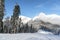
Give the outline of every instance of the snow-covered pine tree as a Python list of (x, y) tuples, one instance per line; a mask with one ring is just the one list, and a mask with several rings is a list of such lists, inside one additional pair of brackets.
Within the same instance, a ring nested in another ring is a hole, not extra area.
[(17, 33), (18, 31), (18, 25), (19, 27), (18, 22), (19, 14), (21, 14), (20, 11), (20, 6), (17, 4), (16, 4), (13, 11), (12, 22), (12, 26), (13, 28), (12, 29), (13, 33)]

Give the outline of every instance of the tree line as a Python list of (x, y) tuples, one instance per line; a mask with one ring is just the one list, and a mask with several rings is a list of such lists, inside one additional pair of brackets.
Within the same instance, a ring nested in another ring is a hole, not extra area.
[[(11, 16), (11, 18), (8, 17), (6, 18), (6, 21), (3, 22), (3, 21), (1, 21), (2, 24), (0, 24), (0, 25), (2, 25), (2, 26), (0, 26), (0, 33), (34, 33), (34, 32), (37, 32), (36, 28), (33, 27), (31, 23), (31, 26), (28, 26), (28, 23), (24, 24), (21, 22), (21, 18), (19, 18), (19, 15), (22, 13), (20, 12), (20, 6), (18, 4), (16, 4), (13, 11), (13, 15)], [(3, 11), (4, 12), (4, 11)], [(10, 19), (10, 20), (9, 20)]]

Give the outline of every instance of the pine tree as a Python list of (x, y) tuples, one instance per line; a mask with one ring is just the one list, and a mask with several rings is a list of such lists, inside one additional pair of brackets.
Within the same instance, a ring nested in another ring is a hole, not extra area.
[(31, 23), (30, 31), (32, 34), (33, 27), (32, 29), (32, 25)]
[(3, 32), (3, 22), (2, 22), (4, 14), (4, 0), (0, 0), (0, 33)]
[(20, 6), (17, 4), (16, 3), (14, 10), (13, 9), (14, 13), (13, 11), (12, 21), (13, 33), (19, 32), (18, 31), (18, 22), (17, 22), (19, 17), (20, 11)]

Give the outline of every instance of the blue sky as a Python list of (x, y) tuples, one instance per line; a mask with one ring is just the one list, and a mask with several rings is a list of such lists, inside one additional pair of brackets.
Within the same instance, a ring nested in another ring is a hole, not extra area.
[(47, 14), (53, 14), (51, 13), (55, 14), (60, 15), (60, 0), (5, 0), (5, 17), (10, 17), (13, 13), (14, 5), (15, 7), (16, 2), (20, 5), (21, 15), (27, 16), (32, 18), (37, 15), (41, 12), (43, 12)]

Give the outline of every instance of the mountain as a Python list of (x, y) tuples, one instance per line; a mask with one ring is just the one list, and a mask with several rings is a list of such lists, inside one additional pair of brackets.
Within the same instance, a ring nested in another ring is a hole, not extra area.
[[(33, 21), (37, 19), (37, 20), (41, 20), (45, 22), (48, 22), (54, 24), (60, 25), (60, 16), (55, 14), (48, 14), (50, 15), (43, 13), (45, 12), (40, 12), (42, 13), (38, 13), (40, 14), (35, 16), (36, 17), (31, 18), (24, 16), (23, 17), (22, 15), (18, 17), (21, 18), (22, 22), (25, 23), (29, 22), (30, 20)], [(3, 21), (5, 20), (4, 18)]]
[(30, 20), (28, 23), (28, 24), (30, 27), (32, 23), (32, 27), (36, 28), (38, 30), (42, 30), (46, 31), (51, 32), (54, 34), (60, 34), (60, 25), (54, 24), (47, 22), (45, 22), (41, 20), (35, 19), (37, 20), (32, 21), (34, 20)]
[[(19, 16), (19, 20), (21, 17), (21, 20), (23, 23), (24, 24), (28, 23), (28, 26), (31, 26), (32, 23), (32, 27), (36, 28), (38, 30), (43, 29), (41, 30), (53, 32), (55, 34), (59, 34), (60, 32), (60, 24), (59, 26), (60, 22), (59, 20), (60, 16), (54, 14), (50, 15), (46, 15), (45, 13), (41, 12), (41, 13), (33, 18), (31, 18), (24, 16)], [(4, 19), (6, 22), (4, 24), (8, 25), (6, 24), (8, 23), (9, 26), (11, 24), (7, 22), (10, 22), (9, 21), (5, 19)], [(10, 20), (10, 19), (9, 18), (9, 20)]]
[(28, 22), (29, 27), (32, 23), (32, 26), (35, 28), (37, 28), (37, 30), (42, 29), (42, 30), (51, 32), (55, 34), (60, 34), (60, 22), (59, 24), (60, 21), (59, 20), (60, 16), (58, 16), (54, 14), (50, 15), (46, 15), (45, 13), (40, 13), (40, 14), (36, 16), (31, 20)]
[(28, 22), (30, 19), (31, 21), (31, 18), (24, 16), (20, 16), (18, 17), (22, 19), (21, 20), (24, 24)]
[(54, 14), (48, 14), (50, 15), (43, 13), (45, 12), (40, 12), (42, 13), (38, 13), (40, 14), (36, 16), (32, 19), (34, 20), (38, 19), (43, 21), (46, 22), (51, 22), (49, 23), (60, 25), (60, 15)]
[[(30, 19), (31, 21), (31, 18), (24, 16), (20, 15), (22, 16), (19, 16), (19, 20), (21, 17), (21, 20), (24, 24), (28, 22)], [(10, 18), (7, 18), (3, 19), (3, 22), (7, 20), (11, 20), (11, 16)]]

